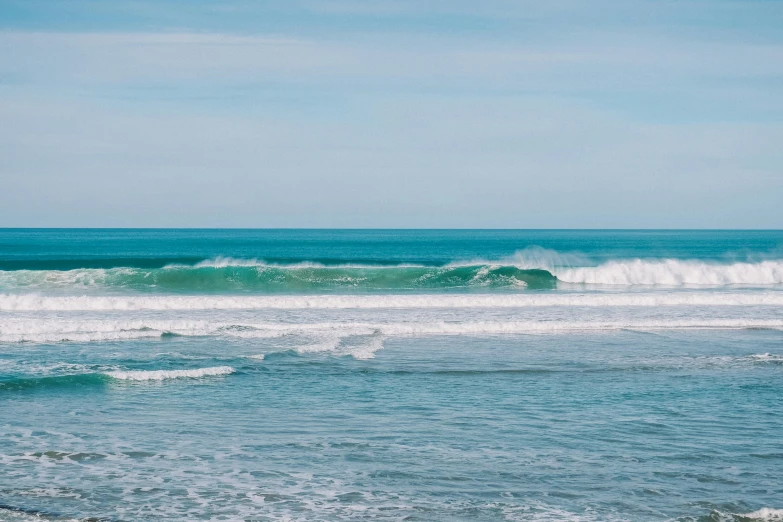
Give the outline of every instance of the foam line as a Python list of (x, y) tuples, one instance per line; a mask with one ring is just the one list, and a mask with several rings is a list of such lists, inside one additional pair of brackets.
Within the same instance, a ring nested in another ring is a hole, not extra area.
[[(327, 339), (375, 335), (384, 336), (453, 335), (482, 336), (532, 333), (551, 334), (584, 331), (637, 330), (641, 331), (699, 329), (741, 329), (754, 328), (783, 329), (783, 319), (665, 319), (581, 321), (560, 320), (528, 321), (429, 322), (364, 323), (356, 322), (288, 323), (249, 323), (237, 324), (203, 321), (106, 321), (96, 320), (77, 323), (64, 319), (49, 320), (33, 319), (17, 321), (10, 328), (0, 323), (0, 342), (27, 342), (100, 341), (160, 337), (167, 334), (183, 336), (207, 336), (229, 338), (267, 338), (288, 335), (316, 335)], [(317, 350), (325, 350), (324, 345), (317, 345)]]
[(643, 307), (678, 306), (783, 306), (783, 291), (771, 291), (753, 292), (684, 291), (632, 293), (542, 293), (450, 295), (425, 294), (421, 295), (323, 295), (301, 296), (179, 296), (172, 295), (138, 296), (45, 296), (37, 294), (0, 294), (0, 311), (104, 311), (169, 310), (313, 309), (454, 308), (511, 308), (564, 306), (569, 307)]

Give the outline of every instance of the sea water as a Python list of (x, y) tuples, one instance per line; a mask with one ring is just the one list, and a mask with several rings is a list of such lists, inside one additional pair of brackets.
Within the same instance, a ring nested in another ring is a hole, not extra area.
[(59, 230), (0, 230), (0, 520), (382, 520), (783, 521), (783, 232), (765, 231)]

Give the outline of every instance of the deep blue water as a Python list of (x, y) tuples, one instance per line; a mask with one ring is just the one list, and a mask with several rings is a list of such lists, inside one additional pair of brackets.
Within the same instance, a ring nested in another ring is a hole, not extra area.
[(0, 520), (72, 519), (149, 520), (517, 520), (744, 521), (783, 518), (783, 231), (600, 231), (0, 230)]

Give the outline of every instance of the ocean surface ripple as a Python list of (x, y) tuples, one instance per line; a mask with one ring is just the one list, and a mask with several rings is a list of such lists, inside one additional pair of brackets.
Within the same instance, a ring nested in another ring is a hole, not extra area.
[(783, 522), (783, 273), (783, 231), (544, 231), (136, 230), (0, 230), (0, 521), (73, 520), (433, 520)]

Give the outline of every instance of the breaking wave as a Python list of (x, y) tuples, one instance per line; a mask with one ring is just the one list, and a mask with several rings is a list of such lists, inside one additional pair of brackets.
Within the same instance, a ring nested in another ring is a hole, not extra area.
[(46, 388), (50, 389), (54, 388), (59, 389), (89, 386), (104, 386), (113, 380), (128, 381), (160, 381), (172, 379), (195, 379), (203, 377), (223, 376), (235, 373), (234, 367), (226, 366), (176, 370), (142, 370), (106, 371), (98, 373), (82, 373), (48, 376), (25, 376), (0, 380), (0, 392), (8, 391), (13, 392)]
[(648, 261), (637, 259), (628, 261), (612, 261), (596, 267), (586, 267), (558, 270), (554, 273), (560, 281), (572, 283), (615, 285), (714, 286), (739, 285), (762, 286), (783, 284), (783, 261), (765, 261), (757, 263), (714, 264), (701, 262), (669, 259), (657, 261)]
[(783, 521), (783, 509), (761, 508), (759, 510), (741, 515), (740, 516), (753, 520), (766, 521)]
[(506, 265), (438, 266), (327, 266), (311, 264), (301, 264), (282, 266), (261, 264), (254, 261), (241, 262), (216, 260), (191, 266), (177, 265), (151, 269), (141, 268), (118, 268), (102, 269), (86, 268), (70, 270), (30, 270), (0, 271), (0, 290), (35, 290), (60, 289), (83, 290), (107, 288), (169, 292), (237, 292), (276, 293), (304, 293), (338, 291), (361, 291), (440, 290), (467, 288), (528, 288), (535, 289), (554, 288), (557, 280), (548, 270), (526, 269)]
[(709, 516), (700, 518), (697, 520), (703, 520), (719, 522), (783, 522), (783, 510), (779, 509), (769, 508), (764, 507), (756, 511), (741, 514), (737, 513), (728, 513), (715, 510)]
[(78, 268), (66, 270), (0, 270), (0, 290), (9, 292), (63, 289), (74, 291), (97, 289), (121, 289), (162, 292), (238, 292), (303, 294), (323, 292), (369, 292), (428, 291), (470, 289), (552, 289), (562, 284), (629, 286), (723, 286), (732, 285), (765, 286), (783, 284), (783, 261), (775, 260), (723, 264), (679, 259), (647, 260), (640, 259), (612, 261), (589, 267), (589, 260), (542, 251), (523, 251), (512, 257), (498, 261), (477, 261), (439, 266), (411, 265), (325, 265), (314, 263), (275, 265), (252, 259), (217, 258), (192, 264), (173, 264), (158, 268), (132, 267), (97, 268)]

